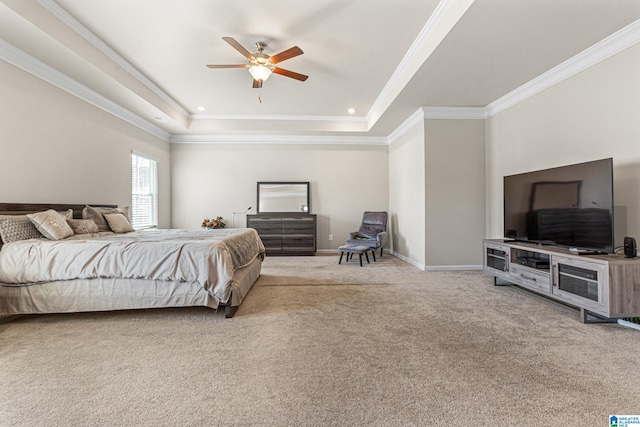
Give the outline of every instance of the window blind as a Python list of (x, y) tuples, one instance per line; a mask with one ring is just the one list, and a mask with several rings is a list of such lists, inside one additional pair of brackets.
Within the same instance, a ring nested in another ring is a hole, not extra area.
[(132, 198), (131, 209), (132, 225), (134, 229), (139, 229), (157, 227), (158, 223), (158, 208), (157, 195), (158, 191), (157, 180), (157, 161), (136, 153), (132, 153)]

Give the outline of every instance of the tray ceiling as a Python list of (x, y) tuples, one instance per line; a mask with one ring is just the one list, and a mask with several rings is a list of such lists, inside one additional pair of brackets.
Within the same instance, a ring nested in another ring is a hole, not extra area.
[[(484, 107), (640, 19), (640, 3), (636, 0), (439, 0), (348, 0), (317, 0), (310, 2), (271, 1), (267, 3), (254, 1), (183, 0), (179, 1), (127, 0), (3, 0), (0, 6), (0, 30), (5, 61), (24, 68), (39, 66), (43, 73), (60, 73), (55, 78), (74, 83), (101, 102), (107, 101), (168, 134), (204, 139), (217, 135), (301, 135), (310, 136), (385, 137), (420, 107)], [(253, 53), (255, 42), (266, 42), (265, 53), (274, 54), (297, 44), (305, 53), (279, 65), (310, 76), (305, 83), (273, 74), (260, 90), (251, 88), (252, 79), (246, 69), (207, 69), (206, 64), (240, 64), (246, 60), (221, 38), (231, 36)]]

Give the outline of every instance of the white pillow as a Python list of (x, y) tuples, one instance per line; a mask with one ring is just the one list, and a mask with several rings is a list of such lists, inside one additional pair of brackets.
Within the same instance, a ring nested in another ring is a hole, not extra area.
[(27, 216), (42, 235), (51, 240), (60, 240), (73, 235), (73, 231), (67, 223), (65, 216), (52, 209), (46, 211), (33, 214), (28, 214)]

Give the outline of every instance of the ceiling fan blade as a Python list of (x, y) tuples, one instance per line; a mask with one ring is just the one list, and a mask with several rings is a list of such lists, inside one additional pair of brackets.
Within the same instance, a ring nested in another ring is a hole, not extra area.
[(251, 61), (254, 57), (254, 56), (238, 42), (233, 38), (231, 37), (222, 37), (223, 41), (224, 40), (238, 51), (246, 58)]
[(262, 84), (263, 82), (262, 80), (258, 80), (254, 79), (253, 82), (253, 88), (262, 88)]
[(248, 64), (237, 64), (233, 65), (207, 65), (207, 67), (212, 69), (229, 68), (248, 68), (251, 66)]
[(271, 63), (275, 64), (294, 57), (300, 55), (304, 53), (298, 46), (295, 46), (291, 48), (270, 57)]
[(308, 78), (308, 76), (294, 72), (284, 69), (277, 67), (273, 69), (273, 73), (279, 74), (288, 77), (301, 81), (306, 81)]

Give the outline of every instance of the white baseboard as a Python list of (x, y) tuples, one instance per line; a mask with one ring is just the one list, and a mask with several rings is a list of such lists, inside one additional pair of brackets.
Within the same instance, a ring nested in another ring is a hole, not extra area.
[(622, 319), (618, 319), (618, 324), (631, 328), (635, 329), (640, 330), (640, 324), (637, 324), (632, 322), (626, 321)]
[(337, 254), (339, 253), (337, 249), (337, 248), (335, 249), (319, 249), (315, 252), (322, 254)]
[(402, 255), (392, 251), (390, 251), (393, 255), (406, 262), (424, 271), (458, 271), (479, 270), (483, 269), (481, 265), (450, 265), (432, 266), (428, 266), (421, 264)]
[(483, 269), (481, 265), (443, 265), (441, 266), (427, 266), (425, 271), (460, 271), (479, 270)]
[[(483, 269), (481, 265), (452, 265), (430, 266), (426, 266), (404, 256), (391, 250), (386, 249), (385, 252), (394, 256), (410, 264), (423, 271), (458, 271), (481, 270)], [(317, 250), (317, 254), (337, 254), (338, 252), (337, 248), (335, 249), (321, 249)]]
[(425, 266), (398, 253), (394, 251), (389, 251), (391, 254), (404, 261), (410, 264), (423, 271), (425, 271)]

